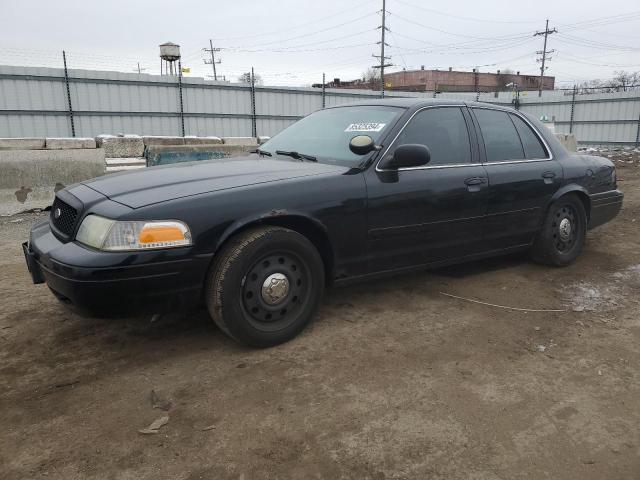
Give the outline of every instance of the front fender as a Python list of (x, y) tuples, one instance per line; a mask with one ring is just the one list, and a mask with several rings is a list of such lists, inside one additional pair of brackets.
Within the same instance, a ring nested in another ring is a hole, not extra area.
[(321, 221), (313, 217), (306, 212), (294, 211), (286, 209), (274, 209), (272, 210), (247, 216), (237, 220), (230, 224), (219, 237), (216, 243), (215, 252), (218, 252), (222, 245), (232, 236), (242, 230), (254, 225), (264, 224), (268, 224), (270, 220), (277, 220), (272, 223), (281, 223), (289, 220), (293, 222), (305, 222), (312, 225), (317, 229), (321, 230), (326, 237), (327, 235), (327, 228)]

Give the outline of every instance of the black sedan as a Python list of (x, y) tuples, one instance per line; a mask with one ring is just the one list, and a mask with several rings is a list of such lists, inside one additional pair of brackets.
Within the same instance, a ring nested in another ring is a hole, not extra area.
[(157, 312), (205, 303), (212, 318), (225, 333), (243, 344), (264, 347), (290, 340), (310, 322), (327, 285), (415, 269), (440, 266), (528, 249), (536, 262), (562, 267), (574, 261), (584, 246), (586, 231), (612, 219), (621, 208), (623, 195), (617, 188), (615, 167), (608, 159), (568, 153), (549, 130), (532, 117), (511, 109), (471, 102), (395, 99), (329, 108), (313, 113), (282, 131), (249, 156), (156, 167), (134, 172), (108, 175), (72, 186), (58, 192), (48, 221), (35, 224), (23, 248), (34, 283), (46, 283), (57, 298), (89, 314), (124, 313), (141, 306)]

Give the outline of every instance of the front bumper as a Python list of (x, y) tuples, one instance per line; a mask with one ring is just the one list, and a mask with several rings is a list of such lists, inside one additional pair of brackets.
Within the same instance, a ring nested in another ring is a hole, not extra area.
[(74, 242), (63, 243), (52, 232), (48, 221), (42, 221), (32, 227), (29, 242), (22, 245), (26, 261), (34, 283), (46, 283), (56, 296), (80, 313), (97, 316), (123, 315), (141, 311), (159, 312), (194, 306), (199, 303), (206, 274), (213, 254), (195, 255), (192, 247), (138, 252), (105, 252), (93, 250)]
[(621, 209), (624, 195), (621, 191), (616, 189), (600, 193), (592, 194), (590, 197), (591, 206), (588, 226), (590, 230), (611, 220), (618, 214)]

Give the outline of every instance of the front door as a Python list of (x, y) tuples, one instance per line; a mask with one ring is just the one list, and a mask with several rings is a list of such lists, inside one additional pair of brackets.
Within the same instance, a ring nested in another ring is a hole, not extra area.
[(488, 201), (488, 181), (484, 167), (480, 164), (471, 119), (464, 106), (439, 106), (420, 109), (404, 127), (384, 155), (393, 155), (394, 149), (402, 144), (424, 144), (430, 149), (431, 159), (427, 166), (395, 170), (368, 169), (366, 177), (368, 192), (368, 247), (371, 271), (382, 271), (411, 266), (429, 264), (478, 253), (482, 248), (482, 229)]
[(489, 180), (489, 191), (487, 217), (484, 227), (484, 239), (486, 250), (492, 250), (527, 245), (532, 242), (543, 221), (546, 206), (563, 181), (563, 171), (559, 162), (552, 158), (551, 152), (528, 122), (517, 114), (489, 108), (472, 108), (480, 130), (480, 146), (484, 143), (485, 157), (485, 167)]

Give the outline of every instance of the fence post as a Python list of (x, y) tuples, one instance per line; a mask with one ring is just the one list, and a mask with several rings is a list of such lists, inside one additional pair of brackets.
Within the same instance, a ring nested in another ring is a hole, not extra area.
[(570, 121), (569, 132), (571, 135), (573, 128), (574, 121), (575, 101), (576, 93), (577, 87), (578, 86), (574, 85), (572, 95), (571, 107), (570, 112)]
[(251, 73), (250, 91), (251, 97), (252, 121), (252, 136), (257, 139), (257, 132), (256, 109), (255, 86), (254, 68), (252, 66)]
[(637, 130), (636, 134), (635, 147), (640, 147), (640, 116), (639, 114), (637, 125)]
[(326, 105), (326, 101), (325, 94), (326, 96), (325, 88), (326, 84), (325, 79), (325, 73), (323, 73), (322, 78), (322, 108), (324, 109)]
[(180, 111), (181, 131), (182, 137), (185, 137), (184, 108), (183, 101), (182, 74), (181, 60), (178, 60), (178, 78), (179, 100)]
[(73, 113), (72, 104), (71, 100), (69, 79), (67, 67), (66, 57), (66, 53), (63, 49), (63, 54), (64, 74), (66, 89), (67, 96), (68, 108), (71, 130), (72, 137), (75, 137), (75, 129)]

